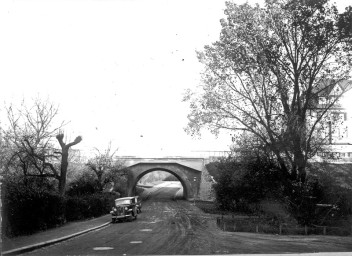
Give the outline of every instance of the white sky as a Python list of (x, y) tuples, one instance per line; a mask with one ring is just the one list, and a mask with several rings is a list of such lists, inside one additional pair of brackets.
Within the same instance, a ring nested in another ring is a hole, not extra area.
[[(119, 155), (151, 156), (178, 155), (186, 156), (197, 150), (227, 150), (230, 143), (230, 135), (224, 135), (217, 139), (212, 135), (205, 132), (201, 139), (193, 139), (182, 130), (187, 125), (188, 103), (181, 102), (185, 88), (195, 88), (199, 83), (202, 67), (196, 57), (195, 50), (202, 50), (203, 46), (217, 40), (220, 32), (219, 20), (223, 17), (224, 1), (215, 0), (102, 0), (12, 1), (2, 0), (0, 4), (0, 32), (1, 36), (0, 49), (0, 104), (16, 102), (23, 98), (28, 100), (38, 95), (60, 104), (60, 118), (71, 122), (65, 129), (72, 139), (78, 135), (83, 135), (83, 141), (75, 147), (89, 152), (94, 146), (103, 149), (112, 141), (112, 145), (119, 148)], [(339, 5), (346, 6), (348, 1), (336, 1)]]

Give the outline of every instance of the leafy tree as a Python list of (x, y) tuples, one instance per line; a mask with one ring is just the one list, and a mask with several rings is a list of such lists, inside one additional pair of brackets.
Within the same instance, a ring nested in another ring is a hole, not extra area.
[[(9, 123), (8, 128), (3, 131), (7, 148), (9, 151), (6, 161), (5, 170), (8, 174), (12, 170), (21, 170), (24, 177), (53, 178), (58, 181), (58, 190), (60, 195), (64, 195), (65, 191), (68, 163), (69, 149), (73, 146), (81, 142), (82, 138), (80, 135), (72, 142), (68, 143), (64, 142), (64, 135), (61, 129), (65, 125), (64, 121), (55, 126), (54, 120), (58, 113), (58, 108), (52, 103), (48, 101), (43, 101), (38, 98), (34, 100), (32, 107), (28, 107), (23, 103), (19, 110), (11, 106), (7, 108), (7, 115)], [(58, 149), (54, 144), (54, 137), (59, 142), (60, 148)]]
[(216, 196), (216, 200), (221, 210), (242, 211), (252, 211), (251, 205), (257, 204), (264, 199), (272, 198), (281, 200), (283, 198), (282, 181), (281, 176), (276, 164), (263, 157), (251, 157), (245, 156), (240, 158), (236, 157), (229, 157), (213, 163), (212, 168), (216, 169), (217, 174), (216, 178), (217, 182), (214, 186)]
[(352, 7), (347, 7), (344, 13), (339, 14), (336, 7), (325, 0), (267, 0), (263, 8), (258, 5), (254, 6), (247, 4), (239, 5), (226, 1), (226, 19), (221, 20), (222, 28), (219, 41), (206, 46), (203, 52), (198, 52), (198, 58), (205, 66), (203, 82), (198, 92), (187, 91), (184, 100), (190, 102), (191, 111), (188, 116), (189, 123), (186, 129), (190, 134), (197, 135), (204, 126), (216, 134), (222, 129), (236, 131), (236, 137), (243, 131), (247, 134), (251, 134), (262, 148), (273, 155), (279, 163), (282, 171), (288, 179), (305, 182), (307, 162), (321, 147), (324, 142), (319, 133), (330, 109), (345, 91), (337, 92), (337, 96), (318, 106), (318, 97), (321, 92), (348, 78), (352, 64)]
[(117, 151), (117, 149), (114, 151), (111, 150), (111, 142), (104, 151), (105, 152), (100, 152), (96, 147), (96, 151), (95, 156), (89, 159), (86, 165), (89, 169), (95, 173), (99, 188), (101, 192), (107, 184), (112, 183), (115, 185), (121, 181), (126, 179), (126, 172), (124, 168), (124, 163), (121, 161), (116, 159), (114, 156)]

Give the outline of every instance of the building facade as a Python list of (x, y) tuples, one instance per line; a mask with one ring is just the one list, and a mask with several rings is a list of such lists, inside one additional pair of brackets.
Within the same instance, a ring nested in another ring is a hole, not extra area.
[(324, 144), (329, 151), (324, 152), (323, 150), (318, 152), (318, 156), (325, 157), (329, 154), (336, 157), (336, 161), (352, 161), (352, 80), (344, 80), (339, 82), (327, 81), (321, 84), (320, 88), (318, 88), (318, 104), (316, 105), (315, 112), (324, 111), (328, 105), (332, 105), (326, 113), (326, 117), (323, 121), (323, 123), (317, 131), (322, 139), (324, 137)]

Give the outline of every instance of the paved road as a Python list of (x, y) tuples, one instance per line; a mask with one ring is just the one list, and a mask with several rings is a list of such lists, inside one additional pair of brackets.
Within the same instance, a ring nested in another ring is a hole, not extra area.
[(189, 202), (181, 200), (173, 200), (179, 189), (175, 184), (169, 183), (152, 188), (148, 200), (143, 203), (143, 211), (136, 221), (113, 224), (99, 230), (79, 236), (70, 240), (28, 253), (28, 255), (110, 255), (153, 254), (210, 254), (263, 253), (312, 252), (337, 251), (352, 251), (352, 237), (334, 237), (312, 236), (305, 237), (299, 236), (281, 236), (245, 233), (235, 233), (223, 232), (216, 228), (215, 222), (213, 217), (202, 212)]

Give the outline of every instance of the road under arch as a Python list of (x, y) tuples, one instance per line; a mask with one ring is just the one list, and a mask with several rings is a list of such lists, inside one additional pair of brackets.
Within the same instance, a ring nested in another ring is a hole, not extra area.
[(194, 168), (189, 167), (176, 162), (139, 162), (139, 163), (132, 165), (128, 167), (128, 185), (127, 190), (128, 196), (132, 196), (136, 194), (136, 187), (137, 183), (142, 177), (148, 173), (155, 171), (163, 171), (168, 172), (175, 176), (181, 183), (183, 187), (183, 194), (185, 199), (189, 200), (193, 198), (199, 191), (200, 184), (201, 178), (201, 171)]

